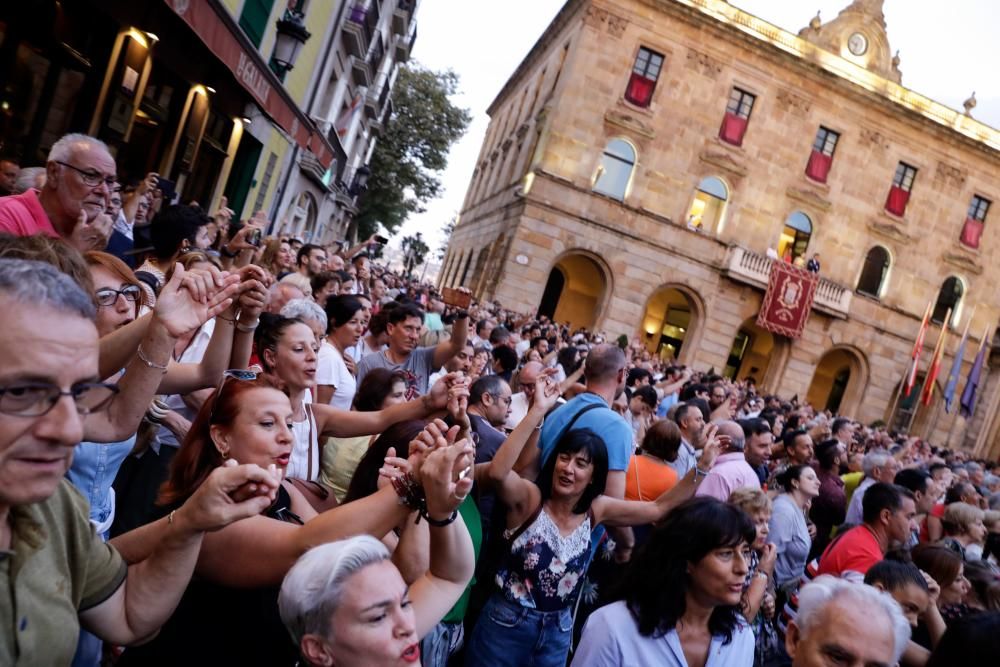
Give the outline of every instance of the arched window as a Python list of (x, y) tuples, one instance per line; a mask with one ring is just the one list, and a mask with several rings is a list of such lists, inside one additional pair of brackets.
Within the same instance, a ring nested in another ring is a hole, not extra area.
[(317, 208), (314, 198), (309, 192), (303, 191), (296, 199), (292, 208), (290, 226), (293, 235), (303, 239), (307, 242), (312, 242), (316, 224), (317, 212)]
[(961, 280), (955, 276), (951, 276), (945, 280), (939, 292), (932, 316), (932, 321), (937, 324), (945, 324), (945, 320), (948, 310), (951, 309), (950, 321), (946, 324), (950, 325), (957, 320), (959, 312), (961, 301), (964, 294), (964, 287)]
[(857, 292), (877, 298), (881, 296), (883, 285), (888, 273), (890, 265), (890, 256), (887, 250), (880, 246), (875, 246), (868, 251), (857, 287)]
[(799, 210), (791, 214), (787, 219), (779, 241), (778, 254), (784, 261), (793, 262), (801, 257), (805, 257), (813, 228), (810, 218)]
[(598, 168), (593, 187), (594, 191), (622, 201), (625, 197), (636, 159), (635, 149), (626, 140), (616, 138), (609, 141), (604, 151), (601, 163)]
[(698, 186), (686, 220), (687, 228), (698, 231), (719, 231), (729, 194), (728, 189), (722, 180), (713, 175), (702, 180)]

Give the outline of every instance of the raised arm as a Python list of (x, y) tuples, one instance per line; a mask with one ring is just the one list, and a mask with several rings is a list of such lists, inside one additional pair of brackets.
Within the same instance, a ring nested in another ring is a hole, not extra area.
[(454, 357), (465, 347), (468, 335), (469, 323), (469, 317), (468, 313), (464, 311), (460, 311), (452, 324), (452, 329), (450, 338), (437, 344), (434, 353), (433, 364), (435, 368), (440, 368), (449, 360)]
[(125, 367), (134, 356), (138, 345), (143, 339), (152, 317), (152, 313), (148, 313), (100, 338), (99, 345), (99, 377), (104, 378), (109, 378), (115, 375)]

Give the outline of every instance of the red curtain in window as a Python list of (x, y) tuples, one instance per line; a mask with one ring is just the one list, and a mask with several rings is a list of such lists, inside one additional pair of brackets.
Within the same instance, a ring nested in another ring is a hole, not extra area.
[(966, 218), (960, 237), (960, 242), (971, 248), (978, 248), (984, 227), (984, 222), (972, 218)]
[(655, 80), (650, 79), (634, 71), (631, 75), (625, 96), (627, 101), (638, 106), (647, 107), (650, 105), (653, 91), (655, 86)]
[(893, 185), (890, 189), (885, 208), (887, 211), (898, 216), (904, 216), (910, 193), (895, 185)]
[(719, 136), (721, 140), (736, 146), (741, 146), (747, 125), (747, 119), (743, 118), (731, 113), (727, 112), (724, 117)]
[(822, 183), (826, 183), (829, 171), (832, 164), (832, 157), (815, 150), (811, 154), (806, 169), (806, 175), (813, 180)]

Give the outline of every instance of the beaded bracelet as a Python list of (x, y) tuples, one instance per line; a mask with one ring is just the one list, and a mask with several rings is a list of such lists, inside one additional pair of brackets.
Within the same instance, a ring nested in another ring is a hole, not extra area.
[(149, 360), (144, 354), (141, 345), (138, 345), (136, 354), (137, 358), (149, 368), (161, 371), (165, 373), (168, 369), (168, 365), (161, 365)]
[(392, 478), (391, 483), (396, 493), (399, 497), (399, 503), (413, 510), (420, 510), (424, 509), (423, 490), (411, 472), (406, 474)]

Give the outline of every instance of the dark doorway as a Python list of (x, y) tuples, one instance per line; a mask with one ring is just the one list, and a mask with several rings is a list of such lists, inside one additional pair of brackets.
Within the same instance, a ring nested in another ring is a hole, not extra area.
[(566, 280), (565, 275), (558, 267), (554, 267), (551, 271), (544, 290), (537, 314), (538, 317), (546, 317), (553, 320)]
[(262, 144), (245, 130), (240, 141), (229, 177), (226, 184), (224, 193), (228, 201), (228, 207), (233, 210), (233, 220), (241, 220), (249, 191), (253, 183), (253, 177), (262, 149)]

